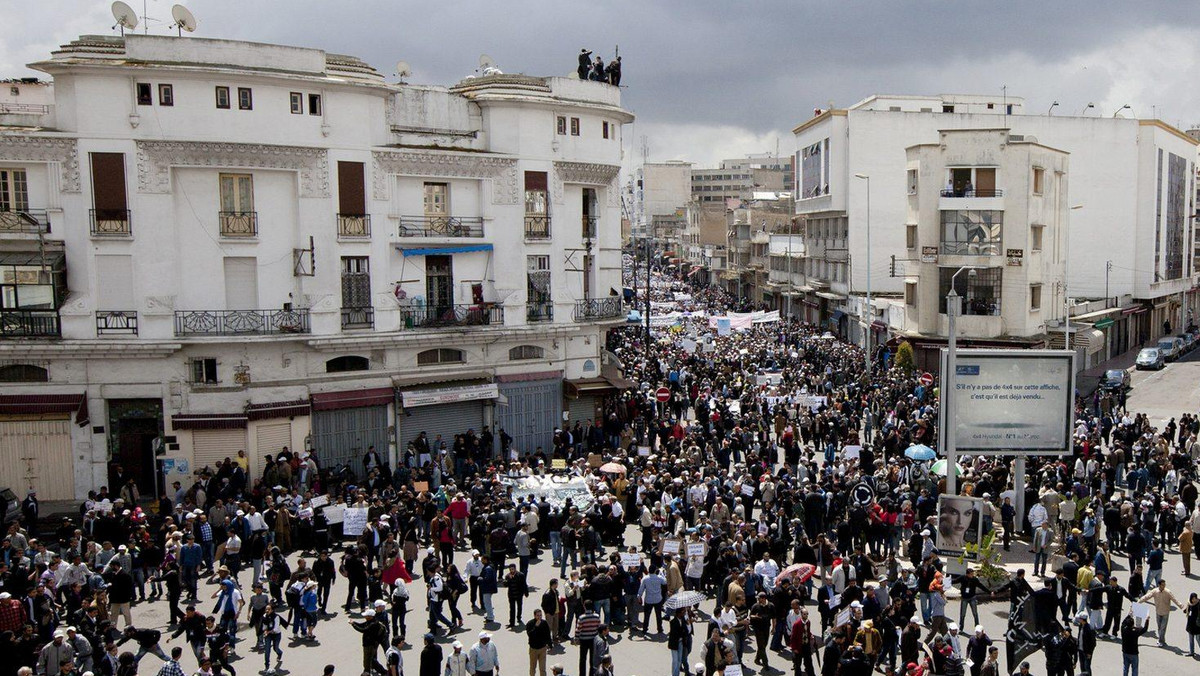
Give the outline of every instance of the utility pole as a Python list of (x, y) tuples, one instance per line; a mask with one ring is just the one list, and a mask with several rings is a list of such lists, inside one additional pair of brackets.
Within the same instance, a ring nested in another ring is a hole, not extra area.
[(1112, 261), (1108, 260), (1106, 263), (1105, 278), (1105, 308), (1107, 309), (1109, 306), (1110, 297), (1109, 294), (1109, 278), (1110, 272), (1112, 268)]

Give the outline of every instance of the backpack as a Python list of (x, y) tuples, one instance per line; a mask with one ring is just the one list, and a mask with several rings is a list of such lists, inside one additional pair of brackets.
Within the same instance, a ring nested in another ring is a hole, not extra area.
[(285, 597), (286, 603), (289, 608), (298, 608), (300, 605), (301, 590), (298, 583), (288, 587), (285, 592)]

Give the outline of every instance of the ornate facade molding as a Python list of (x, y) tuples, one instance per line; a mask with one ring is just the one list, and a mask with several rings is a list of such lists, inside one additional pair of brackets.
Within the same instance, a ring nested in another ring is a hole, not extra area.
[(80, 165), (77, 140), (73, 139), (22, 135), (0, 135), (0, 160), (7, 161), (54, 163), (58, 165), (60, 187), (63, 192), (76, 193), (80, 192)]
[(373, 194), (376, 200), (386, 200), (389, 196), (389, 176), (395, 175), (482, 179), (489, 179), (492, 183), (492, 203), (500, 205), (514, 205), (520, 202), (517, 163), (516, 159), (461, 153), (450, 153), (415, 151), (374, 151), (372, 161)]
[(138, 176), (138, 191), (144, 193), (170, 193), (170, 167), (255, 168), (297, 171), (299, 175), (299, 192), (301, 197), (326, 198), (330, 196), (328, 153), (325, 149), (295, 146), (212, 142), (138, 141), (137, 146)]
[(553, 203), (559, 204), (563, 203), (564, 183), (578, 184), (604, 187), (608, 188), (608, 204), (613, 206), (616, 193), (612, 188), (617, 180), (621, 166), (596, 163), (570, 162), (554, 162), (553, 169), (553, 178), (551, 187)]

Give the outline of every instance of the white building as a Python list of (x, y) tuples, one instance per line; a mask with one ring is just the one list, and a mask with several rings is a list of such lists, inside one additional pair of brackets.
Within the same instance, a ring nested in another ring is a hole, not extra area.
[(632, 120), (615, 86), (572, 79), (503, 75), (469, 78), (450, 88), (387, 83), (370, 65), (352, 57), (292, 46), (130, 34), (81, 37), (32, 67), (53, 76), (54, 99), (36, 125), (0, 126), (0, 253), (4, 290), (0, 304), (0, 484), (37, 487), (42, 498), (71, 498), (109, 481), (112, 462), (149, 492), (157, 479), (152, 446), (162, 438), (168, 482), (245, 449), (256, 477), (265, 453), (311, 446), (325, 464), (359, 460), (369, 445), (393, 455), (421, 431), (445, 438), (486, 425), (506, 429), (522, 451), (549, 445), (551, 432), (565, 416), (593, 417), (599, 397), (612, 388), (601, 372), (605, 328), (621, 319), (619, 176), (622, 126)]
[[(1009, 128), (1015, 139), (1031, 139), (1071, 154), (1070, 206), (1081, 206), (1061, 226), (1048, 225), (1044, 236), (1050, 240), (1063, 236), (1055, 227), (1069, 230), (1067, 289), (1047, 290), (1046, 304), (1061, 305), (1067, 298), (1110, 299), (1107, 307), (1079, 318), (1103, 325), (1104, 345), (1087, 345), (1091, 361), (1114, 356), (1160, 334), (1168, 320), (1176, 331), (1200, 305), (1192, 230), (1196, 141), (1160, 120), (1027, 114), (1022, 98), (946, 95), (930, 97), (873, 96), (849, 108), (824, 111), (796, 127), (796, 212), (807, 220), (807, 283), (813, 290), (805, 300), (818, 306), (821, 321), (853, 314), (854, 302), (841, 296), (866, 292), (867, 181), (855, 175), (869, 176), (872, 255), (870, 263), (873, 293), (903, 294), (906, 261), (917, 260), (920, 252), (907, 246), (905, 229), (897, 227), (907, 217), (906, 148), (936, 138), (940, 130)], [(847, 317), (834, 327), (853, 340), (861, 340), (858, 323)], [(840, 278), (849, 280), (846, 294), (829, 288)], [(895, 276), (891, 276), (890, 256), (897, 258)], [(1110, 300), (1132, 297), (1127, 307)]]
[(687, 207), (691, 199), (691, 164), (683, 161), (673, 160), (659, 163), (644, 163), (636, 169), (632, 178), (631, 190), (632, 204), (632, 235), (634, 239), (642, 239), (653, 236), (654, 216), (676, 217), (678, 211)]
[[(936, 368), (937, 352), (949, 334), (947, 296), (952, 286), (962, 300), (956, 330), (963, 346), (1012, 347), (1046, 347), (1051, 324), (1062, 321), (1067, 306), (1049, 303), (1052, 289), (1062, 283), (1065, 266), (1065, 246), (1060, 225), (1068, 220), (1068, 155), (1029, 140), (1014, 140), (1006, 129), (961, 130), (942, 131), (937, 142), (911, 146), (907, 150), (908, 215), (905, 221), (907, 248), (920, 253), (916, 261), (905, 264), (902, 335), (917, 349), (918, 362)], [(1060, 233), (1058, 238), (1046, 239), (1045, 230)]]

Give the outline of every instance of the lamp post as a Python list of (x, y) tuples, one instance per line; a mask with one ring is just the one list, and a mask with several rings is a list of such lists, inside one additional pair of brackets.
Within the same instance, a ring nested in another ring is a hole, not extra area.
[(960, 310), (960, 299), (955, 288), (955, 279), (964, 271), (968, 271), (969, 278), (976, 276), (976, 268), (972, 266), (962, 266), (952, 276), (949, 291), (946, 295), (949, 333), (946, 372), (947, 391), (946, 396), (947, 406), (944, 415), (946, 426), (942, 429), (947, 467), (947, 494), (952, 495), (957, 494), (956, 460), (955, 419), (956, 352), (956, 318)]
[(866, 301), (863, 312), (864, 350), (864, 359), (865, 377), (869, 378), (871, 374), (871, 332), (873, 320), (873, 309), (871, 305), (871, 247), (870, 208), (870, 175), (858, 173), (854, 177), (866, 181)]
[[(1070, 301), (1068, 280), (1069, 252), (1069, 237), (1070, 221), (1068, 218), (1064, 232), (1064, 277), (1063, 281), (1064, 297), (1064, 341), (1065, 349), (1071, 350), (1071, 342), (1069, 328), (1069, 318), (1071, 305)], [(1077, 211), (1083, 208), (1083, 204), (1070, 206), (1070, 211)]]

